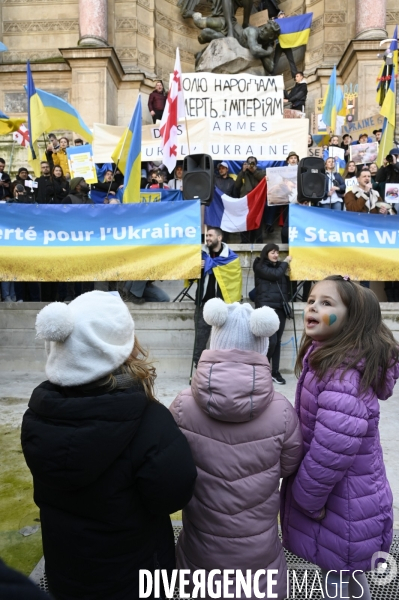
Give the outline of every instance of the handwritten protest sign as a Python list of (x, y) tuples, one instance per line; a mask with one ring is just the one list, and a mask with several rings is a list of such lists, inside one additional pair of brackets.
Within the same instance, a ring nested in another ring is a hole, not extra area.
[(284, 84), (282, 76), (256, 76), (247, 74), (231, 75), (208, 73), (186, 73), (181, 76), (187, 116), (191, 118), (205, 117), (211, 119), (231, 118), (254, 119), (283, 119), (283, 98)]
[[(309, 124), (307, 119), (285, 119), (276, 121), (269, 119), (257, 120), (253, 119), (229, 118), (214, 120), (202, 118), (189, 120), (178, 124), (178, 138), (177, 159), (180, 160), (189, 154), (204, 153), (211, 155), (214, 160), (243, 160), (250, 155), (256, 156), (258, 160), (270, 160), (277, 161), (284, 160), (290, 151), (296, 151), (299, 156), (303, 157), (307, 155), (307, 136)], [(121, 136), (121, 128), (106, 125), (94, 124), (93, 135), (94, 154), (96, 162), (111, 162), (111, 155)], [(158, 125), (147, 125), (142, 128), (142, 143), (141, 156), (143, 161), (162, 161), (161, 138)], [(190, 149), (187, 142), (186, 125), (189, 129)], [(110, 137), (114, 138), (112, 143), (108, 142)]]
[(93, 156), (92, 145), (84, 145), (80, 146), (67, 148), (68, 163), (70, 168), (71, 178), (78, 177), (83, 177), (88, 184), (97, 183), (98, 179), (97, 178)]

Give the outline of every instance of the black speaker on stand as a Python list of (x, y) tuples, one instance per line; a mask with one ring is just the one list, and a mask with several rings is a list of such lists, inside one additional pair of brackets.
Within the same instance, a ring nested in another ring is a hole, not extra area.
[(200, 199), (202, 204), (209, 205), (212, 201), (214, 186), (214, 174), (213, 161), (212, 157), (206, 154), (192, 154), (184, 158), (183, 167), (183, 197), (185, 200)]
[(325, 192), (326, 183), (325, 164), (323, 158), (311, 157), (307, 157), (300, 160), (298, 167), (297, 184), (297, 201), (301, 204), (308, 202), (312, 204), (316, 204), (325, 197)]

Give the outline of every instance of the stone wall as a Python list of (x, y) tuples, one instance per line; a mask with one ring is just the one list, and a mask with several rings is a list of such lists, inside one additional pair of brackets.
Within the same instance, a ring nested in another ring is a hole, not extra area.
[[(26, 102), (23, 87), (25, 80), (25, 64), (28, 57), (33, 63), (34, 78), (37, 86), (62, 96), (76, 106), (90, 127), (96, 121), (124, 125), (128, 123), (138, 92), (142, 92), (143, 116), (146, 123), (151, 121), (147, 106), (147, 99), (156, 78), (162, 78), (167, 85), (175, 60), (175, 49), (179, 45), (183, 71), (194, 71), (194, 55), (202, 48), (197, 40), (198, 30), (190, 19), (182, 19), (176, 0), (107, 0), (108, 12), (108, 45), (116, 50), (114, 56), (103, 57), (103, 62), (97, 57), (74, 53), (79, 40), (79, 0), (0, 0), (1, 39), (9, 48), (8, 52), (0, 53), (0, 107), (11, 115), (25, 114)], [(308, 117), (313, 110), (314, 100), (324, 95), (332, 65), (340, 63), (356, 34), (355, 0), (280, 0), (279, 5), (289, 16), (312, 11), (314, 15), (310, 38), (305, 53), (303, 48), (294, 52), (298, 67), (304, 70), (308, 80), (309, 92), (307, 106)], [(375, 81), (381, 62), (377, 57), (378, 41), (363, 40), (363, 45), (353, 47), (339, 69), (342, 83), (358, 83), (361, 94), (358, 113), (360, 118), (379, 112), (375, 102)], [(398, 0), (386, 0), (386, 28), (389, 36), (399, 20)], [(201, 0), (195, 9), (205, 14), (209, 13), (209, 3)], [(287, 83), (291, 84), (287, 61), (283, 57), (281, 64)]]
[[(151, 355), (156, 361), (155, 365), (159, 375), (166, 377), (189, 377), (194, 341), (194, 303), (161, 304), (152, 303), (137, 307), (129, 304), (135, 322), (137, 335), (141, 343), (150, 350)], [(0, 303), (0, 371), (42, 372), (46, 361), (43, 340), (36, 340), (34, 326), (37, 313), (44, 305), (40, 303), (10, 304)], [(295, 322), (291, 320), (287, 321), (282, 341), (281, 364), (280, 372), (285, 373), (293, 373), (296, 355), (295, 338), (299, 344), (303, 329), (303, 312), (305, 305), (298, 302), (295, 306)], [(397, 304), (382, 303), (381, 308), (384, 321), (399, 342), (399, 308)]]

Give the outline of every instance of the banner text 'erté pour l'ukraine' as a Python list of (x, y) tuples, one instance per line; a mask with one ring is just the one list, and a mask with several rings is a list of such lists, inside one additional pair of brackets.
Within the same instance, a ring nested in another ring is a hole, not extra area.
[(87, 281), (148, 280), (197, 278), (200, 274), (201, 249), (200, 214), (200, 201), (184, 201), (143, 204), (113, 205), (41, 205), (12, 204), (0, 206), (0, 280), (33, 281)]

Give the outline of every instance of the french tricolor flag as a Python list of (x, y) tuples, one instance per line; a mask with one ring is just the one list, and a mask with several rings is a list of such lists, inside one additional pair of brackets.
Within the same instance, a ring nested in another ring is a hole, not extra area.
[(238, 232), (254, 230), (260, 227), (266, 199), (266, 178), (263, 179), (250, 193), (243, 197), (239, 198), (233, 198), (225, 194), (215, 186), (213, 199), (210, 205), (205, 208), (205, 224), (209, 226), (216, 226), (227, 232)]

